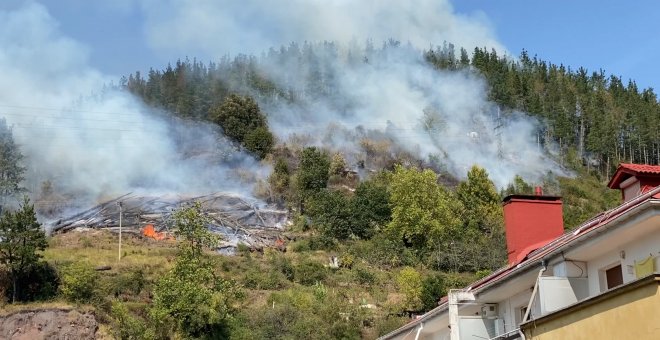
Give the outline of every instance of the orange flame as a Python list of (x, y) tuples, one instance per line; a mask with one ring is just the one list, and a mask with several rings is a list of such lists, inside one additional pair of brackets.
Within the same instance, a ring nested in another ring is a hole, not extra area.
[(157, 232), (152, 224), (147, 224), (142, 230), (142, 234), (146, 237), (148, 237), (157, 240), (174, 240), (174, 238), (166, 232)]

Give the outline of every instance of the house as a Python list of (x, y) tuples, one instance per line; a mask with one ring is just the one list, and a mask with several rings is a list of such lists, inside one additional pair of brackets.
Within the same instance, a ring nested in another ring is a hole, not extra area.
[(382, 337), (384, 339), (544, 339), (660, 339), (660, 276), (656, 273), (660, 251), (660, 166), (621, 164), (607, 186), (621, 190), (623, 202), (620, 206), (604, 212), (571, 231), (564, 232), (560, 197), (537, 195), (513, 195), (505, 198), (503, 204), (509, 265), (462, 289), (450, 290), (447, 297), (441, 299), (437, 307), (406, 325)]

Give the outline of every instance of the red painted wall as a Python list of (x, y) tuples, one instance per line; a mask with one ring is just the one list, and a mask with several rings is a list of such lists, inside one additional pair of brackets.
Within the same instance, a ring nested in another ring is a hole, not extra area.
[(559, 197), (539, 196), (513, 195), (504, 199), (504, 215), (509, 264), (516, 264), (523, 260), (530, 252), (543, 246), (558, 237), (564, 233), (562, 210), (562, 203)]

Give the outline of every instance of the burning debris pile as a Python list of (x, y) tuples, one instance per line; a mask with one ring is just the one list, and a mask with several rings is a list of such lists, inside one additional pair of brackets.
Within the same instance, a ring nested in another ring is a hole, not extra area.
[(186, 197), (175, 195), (157, 196), (139, 196), (128, 194), (100, 204), (88, 210), (67, 218), (57, 220), (49, 226), (52, 233), (65, 232), (74, 229), (84, 228), (107, 229), (115, 232), (119, 229), (120, 209), (121, 205), (122, 231), (137, 233), (148, 231), (150, 235), (164, 235), (172, 224), (171, 217), (173, 212), (178, 208), (194, 202), (201, 203), (203, 210), (211, 220), (210, 230), (221, 235), (223, 239), (218, 249), (223, 253), (232, 254), (240, 242), (253, 249), (260, 249), (264, 247), (280, 246), (282, 243), (281, 234), (287, 221), (287, 212), (270, 207), (260, 208), (235, 195), (223, 193), (215, 193), (210, 195), (194, 197)]

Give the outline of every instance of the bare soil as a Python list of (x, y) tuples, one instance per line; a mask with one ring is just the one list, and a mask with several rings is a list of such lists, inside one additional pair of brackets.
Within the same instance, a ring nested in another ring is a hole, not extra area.
[(16, 311), (5, 315), (0, 316), (0, 339), (25, 340), (58, 339), (95, 339), (99, 326), (93, 313), (89, 312), (82, 312), (72, 309), (40, 309)]

